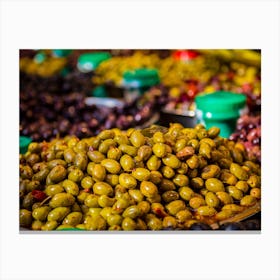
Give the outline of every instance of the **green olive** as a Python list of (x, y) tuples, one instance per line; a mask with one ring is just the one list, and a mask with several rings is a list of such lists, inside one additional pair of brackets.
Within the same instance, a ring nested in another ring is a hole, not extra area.
[(179, 223), (183, 223), (192, 218), (192, 213), (187, 209), (183, 210), (182, 210), (176, 213), (176, 217)]
[(35, 220), (39, 220), (43, 222), (46, 220), (49, 213), (51, 209), (49, 206), (42, 206), (37, 208), (32, 211), (32, 216)]
[(165, 156), (167, 152), (166, 149), (166, 145), (163, 143), (155, 143), (152, 148), (154, 155), (160, 158), (166, 157)]
[(188, 171), (188, 167), (187, 163), (183, 162), (182, 161), (181, 167), (176, 170), (178, 174), (180, 174), (185, 175)]
[(127, 144), (125, 145), (129, 144), (129, 140), (127, 136), (122, 134), (118, 135), (117, 134), (114, 138), (114, 140), (118, 145), (125, 144)]
[(64, 159), (67, 163), (73, 163), (75, 158), (76, 153), (72, 150), (74, 149), (68, 148), (66, 149), (65, 149), (63, 153)]
[(171, 216), (167, 216), (163, 218), (162, 225), (163, 228), (169, 228), (176, 229), (177, 227), (177, 222), (176, 218), (175, 218)]
[(231, 173), (230, 172), (228, 169), (224, 169), (220, 171), (219, 179), (224, 183), (230, 185), (235, 185), (238, 181), (238, 179)]
[(156, 185), (151, 182), (147, 181), (142, 181), (140, 185), (140, 190), (142, 194), (146, 197), (149, 197), (147, 198), (153, 197), (158, 194), (158, 190)]
[(262, 198), (261, 197), (261, 189), (259, 188), (252, 188), (250, 191), (250, 195), (255, 198), (258, 199)]
[(113, 174), (117, 174), (119, 173), (121, 169), (121, 165), (115, 160), (111, 159), (105, 159), (101, 161), (101, 165), (110, 173)]
[(182, 187), (179, 190), (179, 194), (181, 198), (187, 201), (188, 201), (193, 197), (194, 193), (194, 191), (190, 188), (186, 186)]
[(199, 167), (199, 159), (197, 155), (193, 155), (186, 161), (188, 165), (191, 169), (195, 169)]
[(123, 211), (122, 215), (124, 218), (129, 217), (133, 219), (134, 219), (140, 215), (141, 213), (141, 212), (137, 205), (132, 205), (130, 206), (124, 210), (124, 213)]
[(189, 200), (189, 204), (191, 208), (196, 209), (197, 209), (202, 206), (206, 205), (205, 199), (199, 196), (195, 196), (193, 197)]
[(88, 151), (87, 154), (88, 158), (93, 162), (96, 163), (101, 163), (102, 160), (105, 159), (105, 155), (98, 151), (96, 150), (92, 150), (94, 151)]
[(55, 194), (64, 192), (64, 188), (61, 185), (57, 184), (53, 184), (55, 185), (50, 185), (46, 186), (45, 193), (49, 196), (54, 196)]
[(170, 167), (174, 169), (180, 168), (181, 164), (181, 162), (175, 155), (171, 154), (167, 154), (162, 160), (165, 165)]
[(110, 207), (114, 205), (112, 204), (114, 204), (116, 200), (115, 198), (111, 198), (106, 195), (100, 195), (102, 196), (98, 197), (98, 202), (99, 206), (103, 208), (106, 207)]
[(240, 201), (240, 205), (243, 206), (250, 206), (256, 203), (257, 201), (257, 199), (251, 195), (245, 195)]
[(97, 137), (100, 139), (104, 140), (106, 139), (110, 139), (111, 137), (111, 139), (115, 137), (115, 132), (112, 130), (103, 130), (103, 131), (99, 133)]
[(121, 225), (122, 229), (126, 231), (131, 230), (135, 230), (136, 228), (136, 222), (134, 220), (129, 217), (125, 217), (123, 220)]
[(86, 190), (82, 190), (78, 193), (80, 194), (77, 196), (77, 201), (80, 203), (84, 203), (85, 199), (91, 194)]
[(47, 185), (51, 184), (52, 183), (56, 183), (61, 181), (64, 180), (67, 174), (67, 170), (61, 165), (57, 165), (50, 171), (47, 177), (47, 182), (46, 180)]
[(183, 138), (178, 140), (177, 140), (175, 144), (175, 150), (176, 154), (178, 152), (187, 146), (187, 141), (188, 143), (187, 139)]
[(195, 177), (191, 179), (190, 182), (190, 186), (193, 188), (198, 189), (202, 189), (204, 186), (204, 180), (202, 178), (198, 177)]
[(230, 150), (232, 158), (233, 158), (234, 162), (239, 163), (237, 164), (241, 164), (243, 161), (243, 156), (241, 152), (239, 152), (241, 151), (235, 148), (234, 148)]
[(93, 190), (95, 194), (99, 195), (103, 195), (104, 194), (109, 196), (113, 195), (113, 190), (112, 186), (107, 183), (103, 182), (96, 182), (93, 186)]
[(63, 220), (70, 212), (71, 211), (69, 207), (59, 207), (55, 208), (49, 212), (47, 217), (48, 221), (55, 221), (59, 222), (63, 221)]
[(158, 131), (154, 133), (152, 138), (155, 143), (163, 143), (165, 142), (164, 135), (162, 132)]
[(95, 164), (92, 169), (91, 172), (92, 177), (96, 182), (101, 181), (103, 181), (105, 179), (106, 175), (106, 171), (105, 167), (101, 164)]
[(119, 149), (115, 147), (111, 147), (111, 149), (110, 147), (107, 153), (107, 158), (110, 159), (119, 160), (122, 154), (122, 153)]
[(142, 168), (137, 168), (133, 169), (133, 170), (131, 174), (133, 177), (139, 181), (145, 181), (149, 180), (150, 176), (150, 171), (148, 169)]
[(41, 151), (41, 147), (39, 143), (35, 142), (31, 142), (33, 143), (30, 143), (28, 147), (28, 151), (31, 153), (39, 153)]
[(180, 187), (184, 187), (189, 185), (189, 178), (185, 175), (181, 174), (177, 174), (173, 179), (173, 181), (175, 185)]
[(241, 199), (243, 196), (243, 192), (235, 187), (236, 186), (227, 186), (227, 188), (226, 188), (228, 193), (236, 200), (241, 200)]
[(234, 175), (240, 180), (244, 181), (248, 180), (249, 176), (247, 172), (239, 165), (235, 163), (231, 163), (230, 168), (230, 172)]
[(139, 148), (139, 147), (144, 145), (145, 143), (145, 139), (144, 135), (138, 130), (134, 130), (136, 131), (133, 131), (129, 139), (131, 143), (134, 147)]
[(45, 168), (41, 170), (40, 171), (33, 175), (32, 180), (42, 182), (46, 179), (49, 173), (50, 172), (48, 168)]
[(259, 188), (261, 185), (261, 180), (260, 176), (256, 175), (250, 175), (249, 179), (247, 181), (248, 185), (252, 188)]
[(136, 220), (136, 230), (147, 230), (147, 226), (146, 224), (142, 219), (138, 218)]
[(125, 154), (127, 154), (133, 157), (135, 157), (137, 154), (137, 148), (133, 146), (125, 144), (120, 144), (118, 148)]
[(215, 178), (209, 178), (211, 179), (207, 179), (205, 183), (205, 187), (210, 191), (215, 193), (218, 192), (225, 191), (224, 185), (219, 179)]
[(175, 176), (175, 171), (170, 167), (168, 166), (164, 166), (161, 168), (161, 172), (164, 177), (169, 179)]
[[(89, 215), (93, 217), (96, 216), (100, 215), (104, 218), (105, 217), (101, 214), (102, 210), (103, 212), (107, 211), (107, 207), (102, 209), (103, 208), (97, 207), (90, 207), (88, 210), (87, 215)], [(110, 212), (111, 214), (111, 211)]]
[(150, 230), (161, 230), (163, 226), (162, 225), (162, 221), (158, 218), (154, 216), (152, 218), (148, 219), (147, 225)]
[(33, 171), (31, 167), (29, 165), (25, 165), (25, 166), (21, 164), (20, 165), (20, 177), (23, 179), (31, 179), (33, 175)]
[(20, 226), (27, 228), (29, 228), (31, 226), (32, 222), (32, 215), (34, 213), (26, 209), (20, 209), (19, 217), (20, 221)]
[(120, 158), (120, 164), (124, 171), (131, 171), (135, 166), (135, 164), (131, 156), (126, 154), (124, 155)]
[(226, 205), (227, 204), (231, 204), (233, 203), (233, 199), (232, 198), (227, 192), (223, 191), (219, 192), (221, 191), (215, 193), (218, 198), (222, 203), (222, 204)]
[(150, 209), (150, 203), (147, 201), (142, 201), (137, 204), (138, 208), (140, 211), (140, 216), (147, 215), (145, 214), (149, 213)]
[(150, 171), (156, 171), (160, 168), (161, 164), (161, 160), (155, 155), (152, 155), (148, 160), (146, 164), (147, 166)]
[(150, 177), (149, 179), (152, 183), (157, 184), (159, 184), (161, 181), (163, 177), (161, 173), (158, 171), (151, 171), (150, 173)]
[(91, 216), (87, 216), (84, 221), (85, 227), (88, 230), (105, 230), (107, 226), (106, 220), (102, 217), (102, 216), (98, 215), (93, 217)]
[(107, 223), (112, 227), (112, 226), (116, 226), (116, 225), (120, 226), (123, 220), (123, 217), (121, 215), (115, 214), (111, 214), (113, 215), (109, 215), (107, 219)]
[(68, 179), (74, 182), (78, 183), (83, 179), (84, 175), (83, 171), (77, 168), (73, 169), (68, 175)]
[(136, 189), (129, 189), (128, 192), (129, 194), (136, 203), (138, 203), (142, 201), (143, 201), (144, 197), (144, 196), (141, 192), (140, 190)]
[(225, 209), (223, 210), (219, 211), (221, 212), (216, 213), (215, 218), (220, 221), (226, 220), (227, 219), (233, 216), (234, 215), (233, 211), (232, 211), (229, 209)]
[(87, 189), (93, 188), (92, 187), (94, 183), (93, 179), (91, 178), (93, 177), (87, 176), (85, 177), (81, 180), (81, 184), (82, 188)]
[(200, 206), (197, 210), (198, 214), (202, 216), (214, 216), (217, 212), (214, 207), (213, 207), (206, 205), (204, 206)]
[(135, 178), (131, 175), (127, 173), (123, 173), (119, 175), (119, 184), (128, 189), (132, 189), (136, 188), (137, 184), (137, 182)]
[(187, 145), (193, 148), (193, 153), (192, 153), (193, 155), (195, 151), (198, 151), (199, 147), (199, 141), (197, 139), (193, 138), (192, 139), (188, 141)]
[(203, 168), (202, 172), (201, 173), (201, 177), (204, 179), (209, 179), (211, 178), (218, 177), (220, 173), (220, 169), (221, 170), (219, 166), (218, 165), (210, 164)]
[(219, 205), (220, 201), (216, 194), (212, 192), (209, 191), (205, 196), (205, 201), (207, 205), (212, 207), (217, 208)]
[(53, 169), (55, 166), (62, 165), (64, 167), (66, 167), (67, 163), (67, 162), (61, 159), (56, 159), (52, 160), (47, 163), (47, 168), (48, 166), (49, 170)]
[(163, 192), (171, 190), (175, 190), (176, 188), (175, 184), (170, 180), (168, 179), (163, 178), (160, 183), (160, 191)]
[[(31, 229), (34, 230), (41, 230), (42, 225), (43, 227), (43, 222), (38, 220), (34, 220), (31, 225)], [(23, 226), (22, 224), (21, 226)]]
[(122, 198), (121, 198), (117, 199), (117, 200), (112, 207), (112, 213), (115, 214), (120, 214), (130, 205), (130, 201), (128, 199)]
[(144, 145), (140, 147), (139, 148), (137, 152), (137, 155), (140, 161), (145, 161), (149, 159), (152, 154), (152, 149), (151, 147), (147, 145)]
[(75, 203), (75, 199), (74, 196), (68, 193), (57, 193), (59, 194), (55, 194), (51, 199), (49, 203), (49, 206), (53, 208), (60, 207), (67, 207), (71, 206)]
[(49, 231), (54, 230), (58, 227), (58, 222), (56, 221), (48, 221), (43, 225), (41, 226), (41, 230), (45, 231)]
[(151, 204), (151, 212), (155, 214), (155, 215), (160, 217), (164, 217), (168, 215), (165, 210), (163, 205), (162, 204), (158, 202), (155, 202)]
[(77, 196), (78, 195), (80, 190), (79, 191), (79, 186), (74, 182), (68, 179), (67, 179), (62, 182), (62, 186), (65, 190), (68, 193), (74, 196)]
[(82, 171), (86, 170), (88, 162), (88, 158), (86, 154), (81, 152), (80, 152), (75, 155), (74, 164), (77, 168), (82, 170)]
[(227, 204), (223, 206), (222, 209), (223, 210), (230, 210), (234, 213), (238, 213), (243, 211), (244, 209), (243, 207), (235, 204)]
[(180, 199), (179, 198), (179, 196), (178, 192), (171, 190), (172, 191), (167, 191), (162, 194), (162, 198), (166, 204), (167, 203), (168, 203), (172, 201)]
[(244, 193), (248, 193), (247, 192), (249, 189), (248, 183), (245, 181), (238, 181), (235, 185), (236, 188), (240, 190)]
[(216, 127), (212, 127), (208, 129), (208, 136), (213, 139), (214, 138), (215, 138), (219, 135), (220, 131), (220, 128)]
[(186, 207), (185, 203), (181, 200), (175, 200), (169, 203), (165, 206), (167, 210), (167, 212), (171, 215), (175, 216), (179, 211), (187, 209), (186, 208)]

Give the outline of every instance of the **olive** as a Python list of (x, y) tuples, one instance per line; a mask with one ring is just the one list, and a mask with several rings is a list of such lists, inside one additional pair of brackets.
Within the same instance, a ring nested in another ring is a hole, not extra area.
[(152, 150), (155, 156), (159, 157), (160, 158), (166, 157), (165, 156), (167, 152), (166, 149), (166, 145), (163, 143), (155, 143), (152, 148)]
[(164, 135), (162, 132), (158, 131), (154, 133), (152, 138), (155, 143), (163, 143), (165, 142)]
[(87, 154), (88, 158), (93, 162), (96, 163), (101, 163), (102, 160), (105, 159), (105, 155), (98, 151), (96, 150), (92, 150), (94, 151), (88, 151)]
[(181, 162), (175, 155), (171, 154), (167, 154), (162, 160), (165, 165), (170, 167), (174, 169), (180, 168), (181, 164)]
[(203, 156), (208, 159), (212, 158), (211, 157), (211, 147), (208, 143), (204, 142), (202, 142), (201, 144), (200, 142), (199, 149), (199, 154)]
[(97, 137), (100, 139), (104, 140), (106, 139), (110, 139), (111, 137), (111, 139), (115, 137), (115, 132), (112, 130), (103, 130), (103, 131), (99, 133)]
[(172, 190), (176, 190), (176, 186), (175, 185), (171, 180), (163, 178), (160, 183), (160, 191), (164, 192), (167, 191)]
[(188, 141), (184, 138), (177, 140), (175, 144), (175, 151), (176, 153), (180, 151), (181, 150), (186, 147)]
[(215, 218), (220, 221), (226, 220), (227, 219), (233, 216), (234, 214), (234, 212), (229, 209), (226, 209), (222, 210), (220, 212), (216, 213)]
[(119, 160), (122, 155), (122, 153), (119, 149), (115, 147), (111, 147), (111, 149), (110, 147), (107, 153), (107, 158), (110, 159)]
[(54, 221), (61, 222), (70, 212), (71, 211), (69, 207), (59, 207), (55, 208), (49, 212), (47, 217), (48, 221)]
[(198, 214), (202, 216), (212, 216), (216, 214), (217, 212), (214, 207), (210, 207), (212, 206), (204, 205), (206, 206), (201, 206), (198, 208), (197, 209)]
[(53, 196), (58, 193), (64, 192), (64, 188), (61, 185), (57, 184), (53, 184), (55, 185), (50, 185), (46, 186), (45, 193), (49, 196)]
[(171, 228), (173, 229), (177, 228), (177, 222), (176, 218), (175, 218), (171, 216), (166, 216), (168, 217), (164, 217), (162, 223), (162, 227), (165, 228)]
[(238, 180), (233, 174), (232, 175), (228, 169), (224, 169), (220, 171), (219, 179), (224, 183), (230, 185), (236, 185), (238, 181)]
[(74, 182), (78, 183), (83, 179), (84, 175), (83, 171), (79, 169), (76, 168), (72, 170), (68, 175), (68, 179)]
[(150, 173), (150, 177), (149, 179), (152, 183), (157, 184), (159, 184), (161, 181), (163, 177), (161, 173), (158, 171), (151, 171)]
[(218, 192), (225, 191), (224, 185), (219, 179), (215, 178), (211, 178), (207, 179), (205, 183), (205, 187), (210, 191), (214, 192), (214, 193)]
[(59, 165), (63, 165), (61, 166), (66, 167), (67, 164), (66, 161), (65, 161), (61, 159), (56, 159), (49, 161), (47, 164), (47, 166), (49, 169), (50, 170)]
[(186, 186), (185, 187), (181, 187), (179, 190), (179, 194), (181, 198), (187, 201), (188, 201), (193, 197), (194, 193), (194, 191), (190, 188)]
[(150, 211), (150, 203), (146, 201), (142, 201), (137, 204), (138, 208), (140, 211), (140, 216), (142, 216), (146, 214)]
[(114, 138), (114, 141), (120, 145), (125, 144), (125, 145), (129, 144), (129, 140), (127, 136), (122, 134), (118, 135), (117, 134)]
[(58, 226), (58, 222), (56, 221), (48, 221), (43, 225), (41, 226), (41, 230), (46, 231), (50, 231), (56, 229)]
[(35, 153), (30, 153), (32, 154), (28, 154), (26, 158), (26, 162), (31, 166), (32, 166), (40, 161), (40, 157), (39, 155)]
[(65, 149), (63, 153), (64, 159), (67, 163), (73, 163), (75, 158), (76, 153), (72, 150), (74, 149), (68, 148), (66, 149)]
[(133, 146), (125, 144), (120, 144), (118, 148), (120, 149), (122, 153), (127, 154), (133, 157), (135, 157), (137, 154), (137, 148)]
[(223, 192), (217, 192), (215, 193), (217, 197), (218, 197), (222, 204), (226, 205), (227, 204), (232, 204), (233, 202), (233, 200), (231, 196), (226, 192), (222, 191)]
[(130, 230), (135, 230), (137, 225), (136, 226), (136, 222), (133, 219), (129, 217), (125, 217), (122, 221), (121, 225), (122, 229), (127, 231)]
[(111, 185), (111, 186), (115, 186), (119, 184), (119, 176), (115, 174), (107, 174), (105, 178), (105, 182)]
[(240, 180), (247, 181), (249, 177), (247, 172), (239, 165), (235, 163), (231, 163), (230, 168), (230, 172), (234, 175)]
[(147, 230), (147, 226), (146, 224), (142, 219), (138, 218), (136, 220), (136, 230)]
[(51, 199), (49, 203), (49, 206), (53, 208), (60, 207), (67, 207), (71, 206), (75, 203), (75, 199), (74, 196), (68, 193), (57, 193), (59, 194), (55, 194)]
[(227, 188), (226, 188), (228, 193), (236, 200), (241, 200), (241, 199), (243, 196), (243, 192), (235, 187), (236, 186), (227, 186)]
[(49, 206), (42, 206), (37, 208), (32, 211), (32, 216), (35, 220), (39, 220), (43, 222), (46, 220), (49, 213), (51, 209)]
[(257, 198), (255, 199), (260, 199), (261, 197), (261, 189), (259, 188), (253, 188), (250, 190), (250, 194), (251, 196)]
[(27, 228), (29, 228), (31, 226), (32, 222), (32, 212), (26, 209), (20, 209), (19, 218), (20, 222), (20, 226)]
[(260, 221), (256, 219), (250, 219), (252, 220), (248, 220), (244, 222), (245, 229), (248, 230), (260, 230), (261, 228)]
[(218, 198), (215, 193), (209, 191), (205, 196), (205, 201), (207, 205), (212, 207), (217, 208), (219, 206), (219, 202), (220, 202)]
[(190, 182), (190, 186), (196, 189), (202, 189), (204, 186), (204, 180), (202, 178), (198, 177), (195, 177), (191, 179)]
[(106, 174), (106, 170), (104, 166), (101, 165), (103, 164), (96, 164), (92, 167), (91, 171), (91, 175), (93, 179), (97, 182), (99, 181), (103, 181), (105, 178)]
[(204, 179), (208, 179), (216, 177), (218, 177), (220, 173), (220, 167), (216, 165), (210, 164), (212, 165), (206, 165), (208, 166), (204, 167), (201, 173), (201, 177)]
[(157, 157), (158, 156), (152, 155), (148, 160), (146, 164), (149, 170), (152, 171), (156, 171), (160, 168), (161, 164), (161, 160)]
[(189, 185), (189, 178), (185, 175), (181, 174), (177, 174), (173, 179), (172, 181), (173, 181), (175, 185), (180, 187), (184, 187)]
[(199, 159), (197, 155), (193, 155), (186, 161), (188, 165), (191, 169), (195, 169), (199, 167)]
[(232, 223), (225, 223), (219, 227), (219, 230), (231, 231), (232, 230), (245, 230), (245, 227), (240, 223), (234, 222), (230, 222)]
[(244, 193), (248, 193), (247, 192), (249, 189), (248, 183), (245, 181), (238, 181), (235, 185), (235, 187)]
[(129, 194), (136, 203), (138, 203), (142, 201), (143, 201), (144, 197), (144, 196), (141, 192), (140, 190), (136, 189), (129, 189), (128, 192)]
[(197, 196), (192, 197), (189, 201), (189, 206), (194, 209), (198, 209), (199, 207), (207, 205), (206, 204), (206, 203), (204, 198)]
[(133, 168), (131, 175), (136, 179), (139, 181), (145, 181), (149, 180), (150, 176), (150, 171), (148, 169), (142, 168), (135, 168), (134, 170)]
[(183, 210), (182, 210), (176, 213), (176, 217), (179, 223), (183, 223), (192, 218), (192, 213), (187, 209)]
[(83, 171), (85, 171), (87, 167), (88, 162), (88, 158), (86, 154), (81, 152), (80, 152), (75, 155), (74, 164), (77, 168)]
[(256, 175), (250, 175), (249, 179), (247, 181), (248, 185), (252, 188), (259, 188), (261, 185), (261, 180), (260, 176)]
[(85, 227), (88, 230), (105, 230), (107, 225), (106, 221), (102, 216), (98, 215), (96, 216), (87, 216), (84, 221)]
[(122, 215), (124, 218), (129, 217), (132, 219), (134, 219), (140, 215), (141, 213), (141, 212), (137, 205), (132, 205), (128, 207), (127, 207), (122, 214)]
[(93, 177), (87, 176), (85, 177), (81, 180), (81, 184), (82, 188), (87, 189), (92, 188), (92, 187), (94, 183), (93, 179), (91, 178)]
[(112, 213), (115, 214), (120, 214), (130, 205), (130, 201), (128, 199), (122, 198), (121, 198), (117, 199), (117, 200), (112, 207)]
[(45, 169), (42, 169), (38, 172), (32, 176), (32, 180), (42, 182), (46, 179), (49, 173), (50, 172), (48, 168), (43, 168)]
[(173, 177), (175, 174), (175, 172), (171, 167), (167, 166), (163, 166), (161, 169), (161, 173), (162, 173), (164, 177), (169, 179)]
[(132, 145), (138, 148), (141, 146), (143, 146), (145, 143), (145, 138), (143, 134), (138, 130), (134, 130), (130, 136), (130, 138), (129, 139)]
[(162, 223), (162, 221), (158, 218), (154, 216), (149, 219), (148, 220), (147, 225), (150, 230), (161, 230), (163, 226)]
[(49, 184), (46, 185), (48, 185), (52, 183), (56, 183), (61, 181), (64, 180), (67, 174), (66, 168), (61, 165), (57, 165), (50, 171), (47, 177), (47, 183), (49, 179)]
[(151, 182), (147, 181), (142, 181), (140, 185), (140, 190), (142, 194), (146, 197), (150, 198), (153, 197), (158, 194), (158, 190), (156, 185)]
[(149, 159), (152, 154), (152, 149), (151, 147), (147, 145), (144, 145), (140, 147), (139, 148), (137, 152), (137, 155), (141, 161), (145, 161)]
[(222, 209), (223, 210), (229, 209), (230, 210), (235, 213), (237, 213), (242, 212), (244, 208), (241, 206), (234, 204), (227, 204), (223, 206)]
[(124, 155), (120, 158), (120, 164), (124, 171), (131, 171), (135, 166), (135, 164), (131, 156), (126, 154)]
[(168, 203), (174, 200), (178, 200), (179, 199), (179, 195), (178, 192), (171, 190), (169, 191), (167, 191), (162, 194), (162, 198), (164, 201), (164, 202)]
[(98, 197), (98, 202), (99, 206), (103, 208), (106, 207), (110, 207), (114, 205), (112, 204), (114, 204), (116, 200), (115, 198), (111, 198), (106, 195), (100, 195), (102, 196)]
[(101, 161), (101, 165), (110, 173), (113, 174), (117, 174), (119, 173), (121, 169), (121, 165), (115, 160), (111, 159), (105, 159)]
[(115, 147), (116, 146), (116, 142), (112, 139), (105, 139), (107, 140), (103, 140), (100, 144), (98, 148), (98, 151), (103, 154), (105, 155), (109, 152), (108, 151), (111, 147)]
[(127, 173), (123, 173), (119, 175), (119, 184), (128, 189), (132, 189), (136, 188), (137, 184), (137, 182), (135, 178), (131, 175)]
[(107, 218), (107, 223), (110, 224), (108, 225), (112, 227), (113, 226), (120, 226), (123, 220), (123, 217), (117, 214), (112, 214), (114, 215), (109, 215)]
[(43, 222), (42, 222), (38, 220), (34, 220), (31, 225), (31, 229), (34, 230), (41, 230), (42, 225), (43, 227)]
[(22, 166), (24, 165), (20, 165), (20, 177), (23, 179), (31, 179), (33, 175), (33, 171), (32, 168), (28, 165)]
[(256, 201), (256, 198), (251, 195), (247, 195), (243, 197), (240, 201), (240, 205), (243, 206), (250, 206), (256, 203), (257, 199)]
[[(103, 213), (108, 210), (107, 207), (102, 209), (103, 208), (97, 207), (90, 207), (88, 210), (87, 215), (89, 215), (93, 217), (96, 216), (101, 215), (104, 219), (105, 217), (105, 215), (102, 215), (102, 210), (103, 212)], [(111, 211), (110, 212), (111, 214)]]
[(181, 200), (177, 200), (173, 201), (169, 203), (165, 206), (169, 214), (175, 216), (179, 211), (187, 209), (186, 208), (186, 207), (185, 203)]

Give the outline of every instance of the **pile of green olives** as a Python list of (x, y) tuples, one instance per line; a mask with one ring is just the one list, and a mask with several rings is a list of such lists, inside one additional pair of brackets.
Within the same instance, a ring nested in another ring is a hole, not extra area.
[(216, 126), (209, 129), (200, 124), (192, 128), (186, 128), (177, 123), (173, 123), (168, 128), (152, 127), (141, 131), (133, 128), (123, 131), (117, 128), (106, 130), (91, 138), (79, 139), (75, 136), (68, 136), (48, 142), (32, 142), (25, 154), (20, 154), (19, 164), (20, 178), (19, 192), (20, 206), (20, 227), (42, 231), (67, 229), (88, 230), (189, 230), (194, 223), (209, 221), (222, 221), (232, 217), (261, 200), (261, 171), (260, 164), (249, 160), (244, 146), (219, 136), (220, 130)]

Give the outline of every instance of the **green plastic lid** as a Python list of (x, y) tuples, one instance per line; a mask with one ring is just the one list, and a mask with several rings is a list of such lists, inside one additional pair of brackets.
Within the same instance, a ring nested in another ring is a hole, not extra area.
[(92, 71), (96, 69), (100, 63), (111, 58), (111, 57), (110, 53), (106, 52), (98, 52), (94, 53), (85, 53), (80, 55), (78, 59), (77, 66), (78, 70), (85, 73), (88, 72)]
[(25, 154), (27, 151), (29, 145), (32, 141), (32, 139), (28, 137), (24, 136), (20, 136), (20, 154)]
[(59, 57), (65, 57), (69, 55), (72, 51), (73, 50), (67, 49), (54, 49), (56, 50), (52, 50), (53, 55)]
[(104, 86), (97, 86), (92, 92), (92, 96), (97, 97), (106, 97), (108, 96), (106, 90)]
[(246, 106), (246, 95), (242, 94), (224, 91), (216, 91), (218, 92), (204, 94), (200, 94), (195, 97), (195, 99), (197, 110), (200, 110), (202, 113), (202, 118), (204, 119), (227, 120), (227, 119), (238, 118), (240, 115), (240, 110)]
[(136, 69), (133, 71), (128, 71), (124, 72), (123, 77), (123, 83), (125, 87), (137, 88), (142, 87), (150, 87), (155, 85), (159, 83), (160, 81), (159, 77), (158, 70), (154, 69), (142, 68), (138, 68), (140, 69)]
[(33, 58), (35, 62), (39, 64), (45, 61), (47, 57), (46, 58), (46, 54), (42, 52), (38, 52), (34, 57), (35, 58)]

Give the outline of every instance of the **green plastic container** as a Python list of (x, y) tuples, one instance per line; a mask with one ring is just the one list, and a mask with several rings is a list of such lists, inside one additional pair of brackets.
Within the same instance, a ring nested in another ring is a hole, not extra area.
[(235, 131), (237, 119), (246, 111), (246, 96), (247, 95), (224, 91), (219, 91), (211, 93), (200, 94), (195, 97), (196, 107), (197, 122), (205, 125), (208, 130), (211, 126), (216, 126), (220, 128), (220, 136), (227, 138)]
[(136, 69), (133, 71), (128, 71), (124, 72), (123, 77), (123, 87), (125, 88), (124, 97), (127, 102), (132, 101), (143, 94), (146, 91), (151, 87), (160, 83), (160, 79), (159, 77), (158, 70), (154, 69), (142, 68), (138, 68), (140, 69)]
[(92, 96), (95, 97), (108, 97), (108, 96), (105, 86), (100, 85), (102, 86), (97, 86), (92, 92)]
[(72, 51), (71, 49), (56, 49), (52, 50), (53, 55), (57, 57), (65, 57), (69, 55)]
[(77, 62), (77, 66), (78, 70), (84, 73), (90, 72), (95, 70), (101, 62), (102, 62), (111, 58), (111, 54), (108, 52), (97, 52), (93, 53), (85, 53), (80, 55)]
[(22, 136), (20, 136), (20, 154), (25, 154), (27, 151), (29, 145), (32, 141), (32, 139), (28, 137)]

